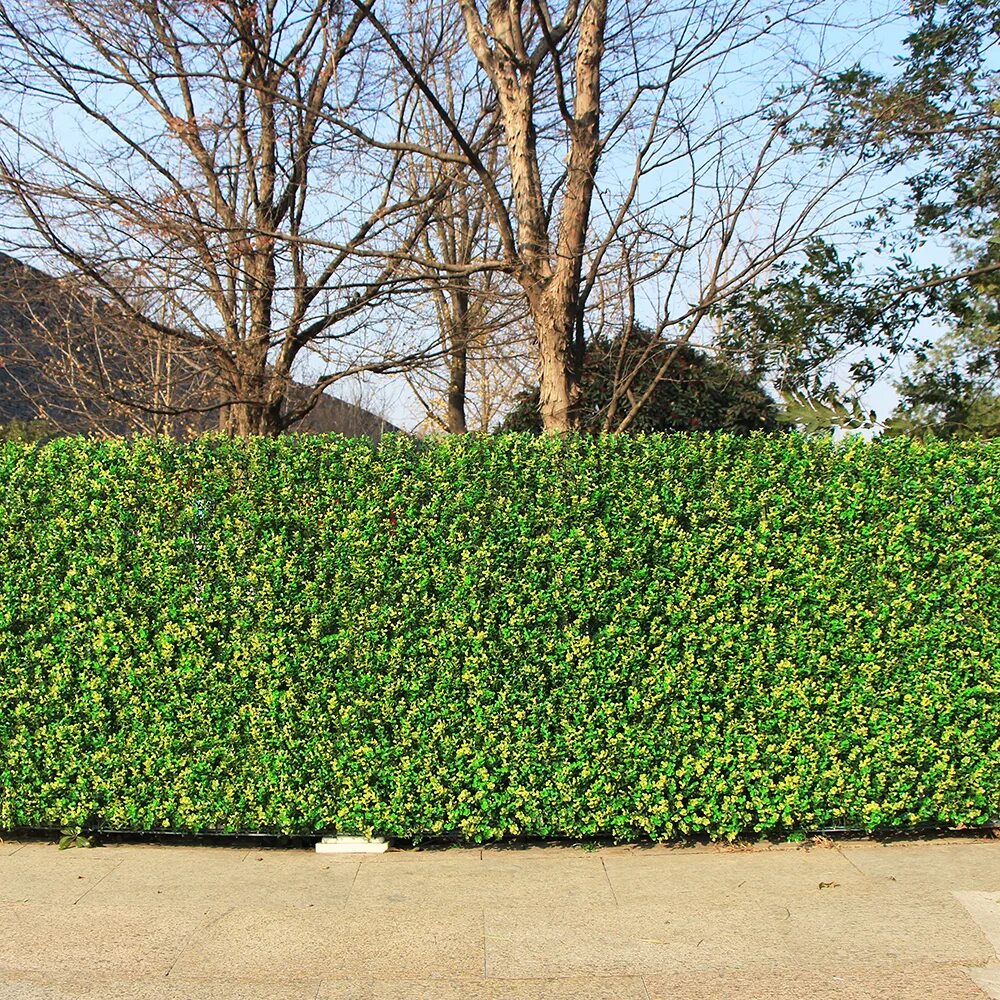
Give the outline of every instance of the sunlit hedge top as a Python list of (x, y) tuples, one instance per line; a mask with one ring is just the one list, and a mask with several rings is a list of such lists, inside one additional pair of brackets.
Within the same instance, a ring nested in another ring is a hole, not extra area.
[(543, 439), (513, 435), (436, 441), (315, 439), (91, 442), (76, 440), (0, 448), (0, 827), (81, 822), (116, 828), (377, 832), (406, 837), (451, 833), (477, 840), (513, 835), (723, 836), (819, 827), (975, 823), (1000, 814), (1000, 580), (997, 490), (1000, 444), (834, 443), (790, 435)]

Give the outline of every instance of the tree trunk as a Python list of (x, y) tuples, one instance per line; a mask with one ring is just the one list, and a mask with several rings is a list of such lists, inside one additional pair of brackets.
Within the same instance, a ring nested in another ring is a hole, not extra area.
[(281, 415), (284, 394), (268, 385), (269, 377), (267, 372), (244, 377), (230, 390), (235, 400), (221, 412), (220, 427), (232, 436), (276, 436), (282, 430)]
[(540, 410), (544, 433), (549, 434), (564, 433), (574, 429), (577, 423), (577, 402), (579, 394), (579, 379), (573, 363), (573, 355), (570, 348), (574, 317), (564, 315), (547, 297), (543, 297), (532, 310), (539, 355), (540, 397)]
[(446, 420), (449, 433), (456, 434), (463, 434), (467, 433), (466, 411), (467, 351), (464, 344), (452, 352), (449, 369), (449, 382), (447, 398), (447, 411)]
[(471, 334), (470, 323), (470, 290), (465, 282), (460, 287), (452, 292), (450, 316), (442, 312), (442, 319), (446, 320), (448, 328), (449, 380), (447, 396), (447, 409), (446, 420), (448, 432), (454, 434), (463, 434), (467, 433), (466, 404), (468, 349)]

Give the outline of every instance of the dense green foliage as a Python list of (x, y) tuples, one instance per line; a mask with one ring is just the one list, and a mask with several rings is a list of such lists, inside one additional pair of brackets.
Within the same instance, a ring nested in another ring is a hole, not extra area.
[(886, 76), (858, 65), (830, 79), (824, 108), (828, 117), (817, 135), (826, 147), (856, 151), (878, 157), (887, 166), (905, 171), (909, 199), (886, 204), (886, 209), (901, 208), (912, 212), (919, 231), (961, 234), (965, 239), (983, 239), (995, 234), (1000, 204), (1000, 106), (996, 100), (1000, 81), (1000, 7), (991, 0), (914, 0), (909, 9), (911, 31), (905, 39), (905, 53), (896, 63), (897, 73)]
[[(890, 73), (884, 73), (885, 52), (872, 50), (881, 70), (858, 64), (825, 80), (818, 120), (800, 132), (802, 149), (858, 156), (902, 183), (889, 185), (862, 223), (857, 247), (845, 255), (844, 245), (815, 240), (778, 262), (767, 280), (737, 291), (715, 307), (718, 355), (773, 386), (785, 400), (785, 414), (803, 430), (881, 426), (887, 435), (968, 439), (1000, 436), (1000, 39), (1000, 7), (995, 0), (913, 0), (908, 9), (909, 33)], [(871, 418), (861, 405), (863, 391), (894, 371), (899, 402), (892, 413)], [(941, 335), (926, 339), (931, 319)]]
[(845, 825), (869, 828), (980, 822), (1000, 814), (1000, 595), (999, 443), (833, 442), (790, 435), (537, 438), (510, 435), (422, 442), (390, 436), (381, 443), (334, 438), (54, 443), (0, 447), (0, 827), (39, 825), (202, 831), (373, 832), (409, 838), (453, 833), (472, 841), (518, 835), (731, 836)]

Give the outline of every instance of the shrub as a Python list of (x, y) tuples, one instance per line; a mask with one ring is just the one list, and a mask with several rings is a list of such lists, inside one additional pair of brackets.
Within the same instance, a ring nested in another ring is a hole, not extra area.
[(89, 442), (73, 439), (0, 450), (0, 827), (82, 825), (124, 830), (370, 832), (406, 838), (453, 834), (475, 841), (513, 836), (721, 837), (838, 826), (883, 827), (979, 823), (1000, 814), (1000, 676), (997, 472), (1000, 444), (835, 443), (789, 435), (743, 439), (723, 435), (546, 439), (512, 435), (435, 441), (339, 439)]
[[(630, 433), (700, 431), (722, 431), (748, 435), (756, 431), (776, 431), (782, 427), (778, 407), (761, 385), (738, 368), (712, 358), (688, 344), (672, 344), (635, 325), (623, 345), (624, 336), (595, 338), (586, 345), (579, 403), (580, 427), (587, 433), (603, 432), (611, 407), (615, 408), (609, 427), (616, 430), (632, 408), (627, 397), (614, 402), (615, 393), (629, 380), (629, 396), (640, 399), (652, 392), (628, 429)], [(514, 407), (497, 430), (542, 433), (539, 387), (520, 393)], [(664, 372), (659, 371), (671, 356), (672, 360)]]

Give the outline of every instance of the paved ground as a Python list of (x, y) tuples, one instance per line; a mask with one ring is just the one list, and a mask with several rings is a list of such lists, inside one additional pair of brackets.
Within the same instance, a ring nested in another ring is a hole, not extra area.
[(60, 852), (48, 845), (0, 842), (0, 999), (5, 1000), (587, 1000), (874, 1000), (982, 1000), (1000, 995), (1000, 840), (952, 840), (890, 845), (844, 843), (828, 847), (739, 850), (655, 848), (404, 851), (362, 859), (321, 856), (305, 851), (139, 846), (118, 846)]

